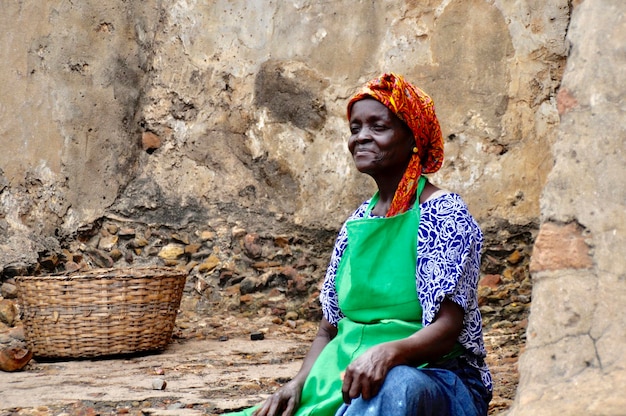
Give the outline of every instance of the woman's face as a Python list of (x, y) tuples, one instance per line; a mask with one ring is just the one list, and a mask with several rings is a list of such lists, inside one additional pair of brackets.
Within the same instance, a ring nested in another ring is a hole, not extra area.
[(376, 177), (390, 176), (394, 177), (403, 174), (409, 162), (415, 142), (409, 127), (383, 104), (374, 99), (364, 99), (354, 103), (351, 110), (350, 125), (351, 135), (347, 145), (353, 157), (356, 167), (360, 172), (368, 174), (376, 179)]

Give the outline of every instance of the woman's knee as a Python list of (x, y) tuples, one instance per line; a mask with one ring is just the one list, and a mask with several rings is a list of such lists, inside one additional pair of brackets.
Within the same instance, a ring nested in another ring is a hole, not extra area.
[(391, 370), (388, 375), (379, 394), (382, 401), (387, 403), (383, 409), (387, 406), (397, 406), (397, 413), (389, 413), (400, 415), (444, 415), (448, 414), (448, 404), (444, 393), (438, 384), (433, 382), (428, 373), (414, 367), (400, 366)]
[(398, 366), (389, 371), (381, 388), (377, 395), (370, 400), (364, 400), (360, 398), (353, 400), (351, 405), (342, 407), (336, 415), (349, 416), (377, 415), (404, 416), (417, 414), (432, 415), (443, 415), (447, 414), (446, 408), (438, 405), (438, 388), (423, 371), (412, 367), (404, 366)]
[(424, 394), (433, 394), (435, 387), (428, 376), (418, 369), (410, 366), (396, 366), (389, 371), (379, 394), (391, 394), (396, 395), (401, 392), (411, 397), (418, 397)]

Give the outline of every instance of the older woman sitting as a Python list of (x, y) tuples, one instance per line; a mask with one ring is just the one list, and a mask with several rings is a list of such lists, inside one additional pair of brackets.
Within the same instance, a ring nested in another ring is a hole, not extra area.
[(348, 145), (357, 169), (373, 178), (379, 190), (349, 217), (339, 232), (320, 296), (324, 315), (317, 335), (297, 375), (259, 406), (236, 414), (257, 416), (324, 415), (421, 415), (486, 415), (491, 397), (491, 376), (484, 362), (485, 353), (477, 294), (482, 232), (459, 195), (444, 191), (431, 184), (423, 175), (437, 171), (443, 162), (443, 141), (432, 98), (397, 74), (384, 74), (368, 83), (349, 101), (347, 111), (351, 134)]

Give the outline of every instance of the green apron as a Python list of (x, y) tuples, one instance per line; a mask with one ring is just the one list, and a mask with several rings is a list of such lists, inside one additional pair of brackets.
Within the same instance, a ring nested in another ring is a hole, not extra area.
[[(351, 362), (371, 347), (381, 343), (409, 337), (422, 328), (422, 309), (417, 296), (416, 285), (417, 235), (420, 216), (419, 202), (408, 212), (387, 218), (367, 218), (378, 200), (378, 194), (374, 194), (364, 218), (346, 222), (348, 243), (338, 267), (335, 284), (340, 308), (345, 317), (338, 322), (338, 334), (322, 351), (313, 366), (304, 385), (300, 405), (295, 416), (333, 416), (342, 403), (342, 382), (340, 375)], [(421, 177), (418, 185), (417, 202), (425, 184), (425, 178)], [(248, 409), (236, 415), (250, 415), (253, 409)]]
[[(355, 359), (371, 347), (381, 343), (409, 337), (421, 329), (422, 309), (417, 297), (416, 286), (417, 235), (420, 213), (419, 204), (415, 204), (410, 211), (388, 218), (368, 218), (378, 199), (377, 193), (372, 199), (363, 218), (346, 222), (348, 242), (338, 269), (335, 282), (340, 309), (346, 317), (338, 322), (338, 334), (324, 349), (316, 361), (304, 385), (301, 404), (296, 415), (301, 416), (308, 415), (333, 416), (342, 403), (342, 382), (339, 375)], [(419, 182), (417, 194), (419, 198), (425, 182), (423, 176)]]

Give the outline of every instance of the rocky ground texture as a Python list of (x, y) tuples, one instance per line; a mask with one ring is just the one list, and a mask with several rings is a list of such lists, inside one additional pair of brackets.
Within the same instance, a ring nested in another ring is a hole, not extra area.
[[(59, 252), (40, 253), (38, 264), (9, 264), (3, 266), (0, 293), (0, 369), (0, 390), (14, 399), (0, 402), (0, 415), (219, 414), (254, 404), (273, 391), (295, 373), (314, 335), (321, 312), (318, 301), (319, 289), (332, 246), (335, 233), (299, 231), (293, 234), (272, 235), (249, 231), (245, 227), (222, 220), (202, 228), (179, 230), (120, 221), (114, 218), (102, 218), (67, 241)], [(60, 272), (77, 272), (91, 268), (136, 267), (158, 265), (186, 269), (188, 277), (171, 345), (163, 353), (131, 357), (116, 357), (85, 362), (80, 360), (46, 361), (30, 357), (24, 334), (15, 278), (21, 275), (43, 275)], [(518, 382), (517, 360), (524, 347), (527, 320), (531, 299), (531, 282), (527, 267), (536, 230), (533, 226), (518, 227), (507, 224), (486, 230), (479, 300), (484, 322), (488, 361), (494, 378), (495, 388), (490, 415), (504, 414), (512, 403)], [(134, 395), (114, 395), (113, 391), (129, 380), (116, 377), (116, 368), (122, 374), (135, 374), (126, 390), (145, 392)], [(61, 385), (76, 383), (71, 393), (61, 391)], [(45, 385), (57, 392), (46, 399)], [(40, 398), (27, 401), (27, 396)]]

